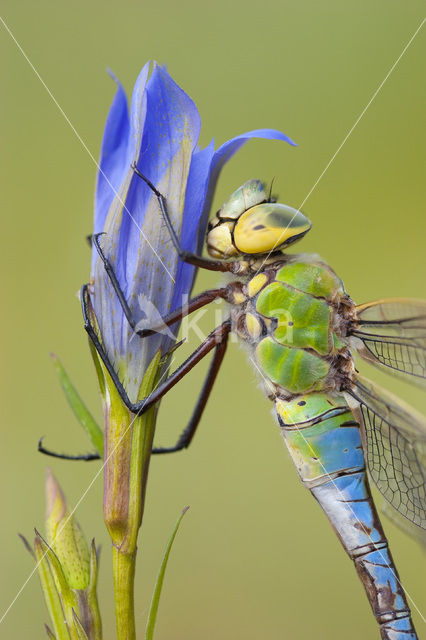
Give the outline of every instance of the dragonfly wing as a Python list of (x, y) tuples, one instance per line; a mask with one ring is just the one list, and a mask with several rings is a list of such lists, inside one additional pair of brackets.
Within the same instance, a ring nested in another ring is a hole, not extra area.
[(406, 298), (395, 298), (384, 300), (379, 300), (356, 307), (354, 322), (350, 330), (352, 337), (352, 345), (362, 358), (376, 365), (387, 367), (388, 371), (406, 376), (410, 381), (426, 386), (426, 301)]
[(400, 514), (417, 525), (426, 529), (426, 422), (423, 416), (388, 392), (364, 378), (359, 377), (347, 393), (348, 402), (362, 429), (368, 468), (371, 475), (381, 493)]
[(426, 529), (423, 529), (415, 525), (404, 517), (399, 514), (399, 512), (394, 509), (387, 500), (384, 500), (380, 509), (383, 515), (384, 515), (397, 527), (403, 532), (412, 538), (426, 549)]

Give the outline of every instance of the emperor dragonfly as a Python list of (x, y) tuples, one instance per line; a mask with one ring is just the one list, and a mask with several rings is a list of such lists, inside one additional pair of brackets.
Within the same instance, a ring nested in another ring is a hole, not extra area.
[(153, 453), (168, 453), (188, 447), (194, 435), (224, 356), (230, 332), (234, 332), (249, 348), (250, 358), (261, 376), (266, 394), (274, 403), (276, 415), (286, 444), (303, 484), (310, 490), (325, 512), (356, 569), (366, 591), (383, 640), (413, 640), (417, 638), (406, 599), (369, 489), (366, 467), (382, 494), (401, 515), (420, 527), (426, 528), (425, 464), (426, 450), (426, 425), (423, 417), (384, 390), (358, 375), (352, 353), (356, 353), (371, 363), (402, 375), (415, 382), (425, 382), (426, 302), (412, 299), (388, 299), (357, 306), (346, 293), (342, 282), (328, 265), (315, 255), (288, 255), (282, 251), (306, 234), (311, 227), (310, 221), (299, 211), (268, 198), (260, 180), (250, 180), (237, 190), (218, 212), (209, 225), (207, 245), (211, 260), (184, 251), (171, 223), (164, 198), (149, 180), (134, 167), (135, 172), (155, 194), (175, 248), (181, 259), (200, 268), (233, 274), (237, 278), (224, 287), (206, 291), (164, 318), (161, 325), (139, 329), (97, 235), (93, 239), (130, 325), (141, 339), (176, 323), (186, 315), (221, 297), (230, 304), (230, 317), (213, 331), (188, 359), (146, 398), (132, 404), (110, 362), (91, 322), (91, 305), (88, 284), (83, 287), (82, 298), (85, 327), (128, 408), (136, 414), (147, 411), (209, 352), (214, 350), (213, 358), (191, 419), (175, 446), (169, 448), (153, 449)]

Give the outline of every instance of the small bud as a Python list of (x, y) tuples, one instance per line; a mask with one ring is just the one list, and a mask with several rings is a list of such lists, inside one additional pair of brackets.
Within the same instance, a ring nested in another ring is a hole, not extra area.
[(57, 556), (62, 567), (68, 586), (73, 589), (87, 589), (90, 579), (90, 555), (89, 550), (80, 527), (68, 508), (65, 497), (58, 482), (48, 468), (46, 482), (46, 529), (47, 541)]
[(77, 640), (102, 640), (102, 627), (96, 592), (98, 570), (97, 555), (94, 540), (92, 540), (90, 552), (79, 526), (68, 508), (65, 497), (58, 482), (48, 469), (46, 484), (47, 513), (46, 518), (47, 541), (36, 530), (33, 550), (24, 537), (20, 536), (25, 546), (35, 560), (44, 596), (53, 626), (53, 631), (46, 626), (46, 632), (50, 638)]

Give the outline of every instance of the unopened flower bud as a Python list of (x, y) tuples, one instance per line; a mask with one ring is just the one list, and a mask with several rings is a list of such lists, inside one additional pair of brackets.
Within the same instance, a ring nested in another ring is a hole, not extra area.
[(58, 482), (48, 468), (46, 482), (46, 531), (47, 541), (57, 556), (61, 565), (69, 587), (73, 589), (87, 589), (90, 579), (90, 554), (80, 526), (68, 508), (65, 497)]

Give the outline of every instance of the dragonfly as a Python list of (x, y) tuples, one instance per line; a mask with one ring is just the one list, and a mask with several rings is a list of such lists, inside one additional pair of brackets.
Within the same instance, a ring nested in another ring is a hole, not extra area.
[(209, 223), (206, 239), (208, 258), (188, 252), (182, 246), (169, 216), (166, 199), (134, 165), (132, 170), (147, 184), (157, 199), (161, 215), (180, 259), (199, 268), (233, 275), (226, 286), (205, 291), (163, 318), (160, 324), (139, 329), (109, 260), (102, 249), (100, 234), (92, 238), (129, 324), (142, 339), (177, 324), (183, 317), (221, 298), (229, 304), (229, 315), (176, 370), (147, 397), (132, 403), (107, 356), (92, 320), (89, 284), (82, 287), (82, 307), (86, 330), (128, 409), (138, 416), (152, 407), (211, 351), (210, 365), (190, 420), (174, 446), (153, 449), (153, 453), (171, 453), (187, 448), (193, 439), (224, 358), (230, 333), (234, 333), (248, 348), (248, 354), (263, 383), (264, 392), (273, 403), (278, 424), (301, 481), (320, 504), (352, 562), (363, 585), (383, 640), (417, 640), (409, 606), (370, 492), (368, 474), (396, 513), (420, 528), (426, 529), (426, 419), (400, 400), (362, 376), (356, 370), (354, 354), (384, 370), (421, 385), (426, 380), (426, 301), (406, 298), (381, 299), (357, 306), (346, 292), (342, 281), (318, 255), (286, 253), (287, 248), (311, 230), (311, 221), (301, 212), (270, 197), (261, 181), (252, 178), (235, 191)]

